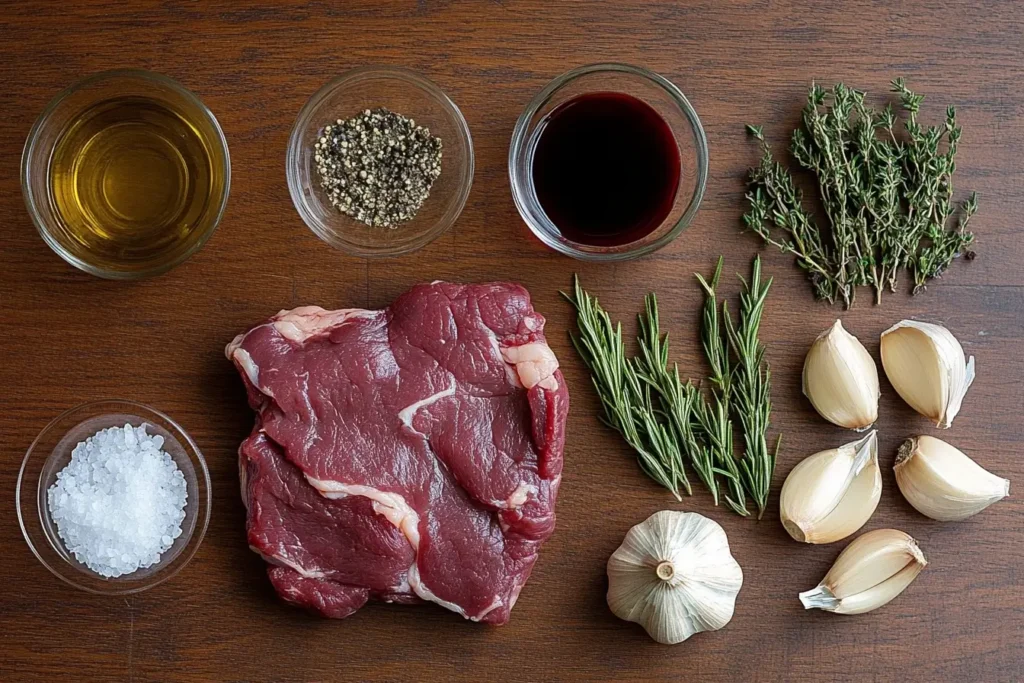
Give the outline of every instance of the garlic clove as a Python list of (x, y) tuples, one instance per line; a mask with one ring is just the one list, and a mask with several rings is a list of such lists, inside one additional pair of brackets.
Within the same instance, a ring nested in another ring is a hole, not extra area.
[(823, 418), (836, 425), (852, 429), (865, 430), (877, 420), (880, 391), (876, 364), (860, 341), (844, 329), (841, 321), (837, 319), (832, 327), (817, 337), (806, 356), (803, 371), (802, 390), (816, 410)]
[(975, 376), (973, 355), (968, 361), (959, 342), (947, 329), (939, 325), (904, 319), (881, 334), (881, 358), (886, 375), (900, 396), (919, 413), (935, 421), (939, 428), (948, 428), (959, 411), (964, 397)]
[(896, 597), (914, 580), (928, 563), (914, 539), (900, 530), (883, 529), (869, 532), (857, 538), (845, 548), (824, 578), (815, 588), (798, 594), (806, 610), (816, 608), (841, 614), (858, 614), (871, 611), (886, 604)]
[(863, 592), (882, 583), (903, 569), (920, 552), (912, 538), (902, 531), (887, 529), (868, 532), (857, 538), (841, 553), (821, 583), (827, 587), (837, 599), (844, 599)]
[(987, 471), (960, 450), (937, 438), (925, 435), (909, 439), (900, 447), (894, 468), (898, 486), (909, 503), (922, 514), (940, 521), (956, 521), (968, 518), (1008, 495), (1010, 482)]
[(925, 566), (913, 561), (892, 577), (869, 589), (841, 600), (836, 609), (831, 611), (840, 614), (854, 615), (869, 612), (888, 603), (902, 593), (917, 577)]
[[(810, 543), (829, 543), (848, 537), (860, 529), (869, 519), (877, 507), (881, 497), (882, 485), (881, 471), (876, 459), (874, 464), (864, 467), (851, 483), (846, 493), (832, 512), (811, 530), (810, 540), (804, 541)], [(807, 532), (803, 532), (805, 539), (809, 537)]]
[(654, 640), (667, 644), (679, 643), (698, 632), (721, 629), (732, 618), (736, 597), (742, 585), (742, 571), (730, 552), (726, 535), (720, 525), (696, 513), (661, 511), (629, 530), (621, 546), (610, 557), (607, 566), (609, 584), (607, 598), (610, 609), (619, 618), (641, 624)]
[(882, 487), (881, 474), (877, 457), (877, 432), (873, 430), (861, 439), (837, 448), (819, 452), (804, 459), (788, 475), (783, 485), (780, 500), (780, 517), (786, 531), (797, 541), (815, 544), (829, 543), (843, 539), (860, 529), (868, 520), (878, 505)]

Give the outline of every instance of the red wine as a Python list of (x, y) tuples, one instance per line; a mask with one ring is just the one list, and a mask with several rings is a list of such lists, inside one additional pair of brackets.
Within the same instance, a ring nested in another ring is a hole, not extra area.
[(557, 106), (545, 119), (534, 153), (532, 173), (537, 198), (545, 213), (567, 240), (594, 246), (618, 246), (639, 240), (654, 231), (670, 213), (674, 203), (680, 176), (680, 154), (670, 127), (654, 108), (637, 98), (623, 93), (602, 92), (582, 95)]

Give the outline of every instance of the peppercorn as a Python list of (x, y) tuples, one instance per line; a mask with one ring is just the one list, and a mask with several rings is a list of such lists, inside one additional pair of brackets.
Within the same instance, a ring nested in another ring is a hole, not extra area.
[(384, 108), (365, 110), (354, 117), (326, 125), (314, 146), (314, 160), (320, 180), (320, 185), (332, 205), (346, 215), (374, 227), (394, 228), (402, 223), (413, 219), (428, 197), (433, 183), (441, 173), (442, 141), (427, 128), (416, 125), (415, 120)]

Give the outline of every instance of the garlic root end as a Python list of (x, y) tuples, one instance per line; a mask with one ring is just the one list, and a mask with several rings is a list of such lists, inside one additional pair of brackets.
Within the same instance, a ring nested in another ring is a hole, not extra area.
[(830, 610), (834, 609), (838, 606), (840, 601), (831, 593), (827, 587), (819, 585), (812, 589), (800, 593), (799, 598), (805, 609), (823, 609)]

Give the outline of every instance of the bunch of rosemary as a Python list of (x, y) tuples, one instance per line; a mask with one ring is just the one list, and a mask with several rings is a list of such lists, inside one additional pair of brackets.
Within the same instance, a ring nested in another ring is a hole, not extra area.
[(974, 256), (967, 248), (974, 239), (966, 226), (978, 208), (976, 192), (957, 207), (953, 201), (953, 175), (956, 169), (955, 158), (962, 132), (952, 106), (947, 108), (944, 126), (922, 126), (917, 119), (923, 98), (907, 88), (902, 78), (892, 81), (892, 91), (898, 94), (906, 115), (902, 133), (897, 130), (897, 116), (890, 104), (879, 113), (865, 105), (865, 94), (838, 82), (830, 91), (816, 84), (811, 87), (803, 114), (803, 127), (794, 131), (789, 149), (798, 163), (815, 174), (830, 228), (824, 231), (803, 206), (801, 193), (788, 170), (774, 158), (759, 126), (747, 126), (748, 131), (761, 142), (762, 159), (749, 173), (749, 212), (743, 216), (745, 224), (766, 242), (796, 256), (798, 265), (808, 272), (816, 296), (831, 303), (841, 300), (847, 309), (854, 302), (856, 286), (871, 286), (878, 304), (885, 288), (896, 291), (899, 270), (906, 269), (913, 275), (915, 295), (932, 279), (940, 276), (958, 255)]
[[(746, 496), (753, 498), (760, 518), (765, 508), (776, 456), (768, 451), (766, 437), (770, 413), (770, 375), (758, 335), (763, 308), (771, 281), (761, 282), (760, 259), (755, 260), (751, 281), (744, 281), (738, 324), (734, 325), (724, 300), (719, 308), (716, 291), (724, 261), (720, 258), (710, 283), (696, 275), (705, 292), (702, 331), (703, 347), (710, 368), (709, 389), (705, 392), (688, 380), (682, 380), (677, 363), (670, 366), (668, 335), (661, 332), (656, 294), (647, 294), (644, 313), (639, 315), (638, 354), (631, 358), (625, 353), (620, 322), (613, 325), (608, 314), (576, 278), (572, 295), (562, 294), (576, 309), (579, 334), (569, 336), (588, 368), (603, 408), (603, 421), (620, 433), (637, 454), (642, 470), (681, 500), (680, 490), (692, 493), (686, 470), (690, 467), (711, 493), (716, 506), (721, 498), (738, 514), (748, 516)], [(733, 417), (740, 423), (746, 450), (740, 458), (733, 451)], [(726, 325), (720, 323), (719, 310)]]

